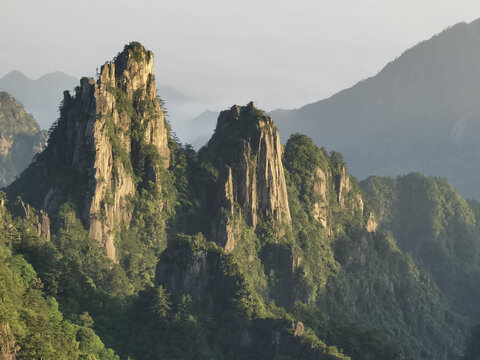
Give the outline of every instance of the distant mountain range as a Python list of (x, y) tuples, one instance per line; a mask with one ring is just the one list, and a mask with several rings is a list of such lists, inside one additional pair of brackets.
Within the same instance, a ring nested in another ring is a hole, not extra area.
[(213, 133), (220, 111), (205, 110), (201, 114), (194, 118), (186, 121), (181, 124), (182, 126), (179, 130), (182, 136), (181, 140), (185, 142), (189, 143), (196, 149), (198, 149), (205, 145)]
[(394, 175), (417, 171), (432, 175), (446, 177), (459, 189), (464, 197), (480, 199), (480, 19), (469, 24), (460, 23), (415, 46), (390, 63), (375, 76), (360, 82), (351, 88), (342, 91), (327, 99), (292, 110), (277, 110), (270, 113), (277, 124), (284, 141), (292, 133), (297, 132), (309, 134), (317, 145), (343, 153), (352, 173), (361, 179), (373, 174)]
[(32, 113), (42, 129), (48, 129), (51, 125), (59, 116), (58, 110), (62, 96), (63, 90), (72, 90), (79, 80), (59, 71), (43, 75), (40, 79), (33, 80), (28, 78), (22, 73), (18, 71), (12, 71), (0, 79), (0, 91), (6, 91), (12, 95), (21, 102), (27, 112)]
[[(0, 78), (0, 91), (5, 91), (11, 94), (19, 101), (20, 101), (27, 112), (32, 114), (39, 124), (42, 129), (49, 129), (52, 124), (59, 116), (58, 110), (62, 99), (62, 94), (64, 90), (73, 90), (78, 83), (78, 79), (59, 71), (43, 75), (40, 79), (33, 80), (24, 75), (22, 72), (15, 70)], [(188, 127), (191, 121), (185, 122), (185, 119), (191, 119), (199, 110), (204, 108), (204, 105), (199, 104), (197, 100), (170, 86), (164, 84), (158, 86), (158, 93), (160, 97), (165, 103), (165, 108), (171, 116), (170, 117), (175, 131), (182, 135), (182, 140), (188, 142), (192, 142), (195, 137), (191, 138), (189, 134), (183, 132), (183, 128)], [(217, 112), (215, 118), (202, 139), (207, 139), (214, 129)]]

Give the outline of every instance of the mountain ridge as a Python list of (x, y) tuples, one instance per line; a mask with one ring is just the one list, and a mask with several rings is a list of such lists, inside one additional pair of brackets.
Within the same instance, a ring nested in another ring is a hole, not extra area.
[[(0, 225), (13, 231), (0, 232), (2, 243), (25, 261), (27, 293), (40, 288), (39, 299), (56, 299), (61, 316), (81, 328), (56, 337), (63, 342), (55, 346), (72, 352), (74, 358), (95, 352), (101, 360), (118, 358), (239, 359), (243, 358), (346, 360), (408, 359), (443, 360), (458, 359), (466, 347), (469, 330), (477, 319), (451, 299), (440, 276), (421, 262), (423, 258), (403, 247), (405, 236), (387, 223), (381, 210), (386, 196), (367, 197), (355, 177), (350, 175), (342, 154), (318, 147), (308, 136), (295, 133), (281, 146), (279, 130), (271, 117), (251, 103), (244, 106), (235, 105), (219, 114), (213, 136), (199, 152), (178, 142), (171, 133), (156, 92), (152, 53), (134, 41), (103, 66), (97, 79), (82, 78), (73, 95), (65, 90), (59, 119), (52, 128), (48, 145), (0, 198)], [(449, 187), (448, 197), (424, 210), (435, 235), (441, 223), (451, 245), (468, 228), (471, 233), (468, 242), (480, 247), (480, 228), (476, 227), (476, 210)], [(17, 341), (26, 350), (32, 343), (22, 336), (18, 318), (0, 319), (0, 330), (10, 328), (6, 345), (0, 337), (0, 348), (12, 352)], [(451, 259), (451, 266), (469, 270), (476, 258), (470, 256)], [(476, 292), (460, 292), (459, 303), (475, 304)], [(418, 241), (425, 248), (444, 239), (427, 234)], [(467, 289), (480, 278), (474, 271), (465, 280)], [(426, 181), (427, 194), (435, 193), (435, 183)], [(412, 192), (407, 191), (398, 196), (408, 203)], [(463, 210), (448, 216), (458, 203)], [(447, 203), (444, 216), (437, 210)], [(408, 216), (415, 216), (414, 209), (407, 209)], [(75, 351), (76, 343), (83, 354)], [(396, 204), (395, 211), (404, 209)]]
[(477, 120), (480, 113), (474, 95), (480, 87), (480, 82), (475, 59), (480, 58), (478, 50), (480, 29), (479, 20), (468, 24), (458, 24), (406, 51), (395, 60), (386, 65), (377, 75), (361, 81), (351, 87), (320, 101), (295, 110), (277, 110), (270, 113), (275, 117), (281, 133), (284, 137), (295, 131), (311, 134), (317, 144), (341, 151), (350, 165), (352, 173), (360, 178), (374, 174), (393, 175), (415, 171), (446, 177), (467, 197), (475, 197), (478, 179), (474, 169), (479, 159), (475, 155), (477, 151), (477, 134), (480, 126)]
[(75, 77), (72, 77), (60, 71), (45, 74), (37, 79), (31, 79), (18, 70), (14, 70), (0, 78), (0, 89), (10, 93), (21, 101), (27, 111), (33, 113), (39, 124), (42, 129), (48, 130), (52, 124), (58, 117), (58, 105), (62, 99), (61, 95), (64, 90), (73, 88), (78, 81)]

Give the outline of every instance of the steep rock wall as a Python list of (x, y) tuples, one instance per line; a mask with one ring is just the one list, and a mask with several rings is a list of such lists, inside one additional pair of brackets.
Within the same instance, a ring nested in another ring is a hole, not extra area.
[[(137, 184), (151, 180), (160, 188), (159, 167), (150, 158), (158, 154), (163, 161), (163, 166), (168, 168), (170, 157), (167, 131), (163, 112), (157, 99), (154, 72), (153, 54), (138, 43), (131, 43), (113, 60), (102, 66), (97, 82), (92, 78), (82, 78), (73, 96), (66, 90), (60, 110), (60, 118), (53, 129), (47, 149), (43, 152), (17, 182), (9, 188), (9, 194), (22, 196), (34, 206), (53, 213), (64, 201), (73, 201), (77, 207), (78, 213), (91, 237), (103, 245), (111, 259), (117, 259), (114, 241), (116, 230), (122, 225), (129, 225), (133, 213), (129, 205), (130, 200), (136, 193)], [(32, 181), (38, 184), (36, 193), (27, 188)], [(144, 154), (148, 152), (152, 154), (149, 159)]]
[[(277, 225), (289, 225), (291, 220), (284, 171), (282, 161), (283, 147), (280, 142), (279, 134), (271, 118), (267, 116), (251, 102), (246, 106), (233, 106), (230, 110), (224, 111), (219, 116), (215, 133), (206, 147), (202, 150), (201, 155), (213, 162), (220, 174), (216, 184), (219, 189), (229, 188), (229, 191), (218, 191), (215, 197), (214, 206), (219, 214), (214, 226), (217, 230), (213, 234), (215, 241), (225, 247), (226, 251), (232, 251), (234, 246), (235, 225), (231, 224), (235, 216), (235, 203), (239, 213), (244, 217), (248, 225), (256, 228), (260, 218), (271, 222)], [(220, 223), (224, 224), (225, 229), (218, 231), (219, 217), (223, 219)]]

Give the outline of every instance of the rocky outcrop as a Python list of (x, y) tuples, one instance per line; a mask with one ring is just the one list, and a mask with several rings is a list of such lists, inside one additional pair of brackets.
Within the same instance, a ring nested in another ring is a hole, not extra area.
[[(77, 137), (74, 149), (73, 166), (84, 167), (82, 156), (85, 145), (89, 144), (95, 146), (95, 152), (93, 162), (93, 170), (90, 175), (89, 184), (92, 196), (87, 201), (84, 211), (83, 216), (86, 221), (90, 236), (101, 243), (106, 248), (107, 254), (110, 258), (115, 259), (114, 232), (115, 225), (122, 222), (129, 223), (131, 215), (124, 210), (126, 206), (126, 197), (135, 195), (135, 186), (132, 174), (128, 174), (124, 164), (115, 158), (112, 140), (112, 135), (107, 132), (116, 130), (108, 129), (109, 125), (119, 130), (117, 140), (128, 155), (131, 151), (131, 139), (125, 135), (130, 127), (128, 115), (124, 113), (120, 113), (116, 107), (116, 97), (106, 89), (114, 80), (108, 79), (103, 83), (96, 84), (94, 80), (83, 78), (81, 82), (82, 88), (82, 100), (88, 109), (92, 102), (95, 108), (95, 116), (86, 123), (85, 133), (86, 137)], [(100, 79), (105, 79), (105, 72), (109, 71), (108, 64), (102, 68)], [(74, 111), (71, 116), (76, 116)]]
[(340, 171), (335, 178), (335, 187), (337, 194), (337, 200), (340, 207), (343, 210), (349, 211), (352, 215), (353, 214), (363, 215), (364, 209), (364, 202), (362, 196), (352, 185), (349, 172), (348, 173), (345, 165), (341, 165)]
[(370, 212), (370, 214), (366, 224), (366, 230), (369, 232), (374, 232), (377, 230), (378, 226), (378, 224), (376, 220), (373, 212)]
[(17, 351), (19, 350), (12, 333), (11, 332), (10, 327), (8, 323), (0, 325), (0, 360), (17, 360)]
[[(90, 115), (86, 123), (75, 123), (75, 127), (79, 130), (84, 126), (79, 136), (75, 136), (74, 147), (73, 166), (84, 167), (82, 154), (87, 146), (93, 146), (95, 151), (89, 183), (92, 196), (87, 201), (83, 216), (86, 220), (90, 236), (104, 245), (108, 255), (112, 260), (116, 258), (114, 242), (115, 227), (130, 222), (132, 214), (126, 209), (129, 196), (135, 195), (135, 180), (133, 176), (129, 157), (132, 152), (133, 141), (131, 133), (135, 124), (144, 128), (144, 140), (146, 144), (154, 145), (168, 168), (169, 162), (169, 153), (164, 115), (156, 98), (156, 87), (154, 78), (153, 53), (145, 50), (139, 43), (129, 46), (112, 61), (102, 66), (98, 82), (84, 77), (81, 81), (81, 90), (77, 95), (81, 100), (67, 115), (69, 120), (75, 121), (78, 109), (87, 110)], [(145, 172), (157, 183), (156, 168)], [(69, 97), (67, 93), (63, 106), (68, 108)]]
[(325, 172), (321, 169), (317, 167), (314, 174), (312, 175), (313, 187), (313, 196), (322, 200), (313, 202), (312, 214), (313, 218), (321, 223), (324, 228), (327, 228), (327, 209), (328, 205), (327, 192), (327, 176)]
[(345, 200), (346, 194), (348, 194), (349, 193), (351, 189), (350, 178), (349, 174), (347, 174), (346, 168), (344, 165), (341, 169), (341, 173), (337, 176), (336, 183), (338, 202), (340, 204), (341, 208), (345, 208)]
[[(60, 111), (60, 118), (53, 131), (47, 148), (28, 170), (22, 179), (11, 187), (11, 192), (23, 196), (36, 207), (53, 214), (64, 201), (74, 201), (80, 218), (92, 237), (105, 247), (108, 256), (112, 259), (117, 259), (114, 240), (117, 230), (130, 224), (132, 216), (130, 200), (136, 193), (138, 184), (152, 181), (160, 188), (160, 167), (168, 167), (170, 156), (164, 115), (157, 98), (154, 71), (153, 54), (138, 43), (130, 43), (114, 60), (102, 65), (98, 79), (82, 78), (73, 96), (66, 90)], [(24, 185), (29, 182), (37, 182), (37, 194), (31, 193)], [(156, 159), (159, 154), (160, 164)]]
[(13, 142), (11, 139), (9, 142), (9, 140), (2, 137), (0, 137), (0, 156), (4, 156), (8, 155), (9, 152)]
[(213, 237), (220, 246), (224, 248), (227, 253), (232, 252), (235, 246), (235, 239), (240, 233), (241, 222), (239, 218), (240, 214), (235, 209), (235, 202), (232, 172), (231, 168), (227, 168), (225, 176), (222, 177), (225, 179), (219, 179), (219, 185), (217, 196), (217, 204), (220, 214), (214, 220), (212, 224), (212, 233)]
[(51, 225), (49, 216), (48, 215), (44, 210), (40, 210), (38, 218), (39, 222), (38, 223), (37, 231), (37, 235), (42, 235), (48, 240), (50, 240), (51, 233), (50, 232), (50, 225)]
[(294, 321), (296, 322), (292, 323), (292, 330), (295, 336), (301, 337), (304, 333), (304, 327), (303, 323), (299, 321)]
[[(282, 161), (283, 148), (280, 142), (278, 131), (271, 118), (261, 111), (255, 108), (255, 104), (251, 102), (246, 106), (233, 106), (230, 110), (224, 111), (219, 116), (215, 133), (203, 152), (204, 156), (212, 161), (221, 174), (217, 182), (217, 188), (221, 189), (217, 194), (215, 203), (219, 214), (223, 219), (224, 229), (213, 233), (217, 243), (229, 246), (229, 250), (233, 249), (235, 231), (231, 230), (236, 226), (231, 223), (233, 204), (237, 204), (241, 215), (245, 218), (248, 225), (256, 228), (260, 217), (277, 225), (287, 225), (291, 223), (284, 171)], [(218, 229), (218, 222), (214, 226)], [(227, 186), (228, 191), (223, 190)]]
[[(50, 230), (51, 224), (49, 216), (47, 212), (43, 210), (38, 211), (31, 207), (29, 204), (19, 200), (18, 206), (16, 206), (16, 215), (17, 215), (26, 220), (28, 219), (33, 220), (34, 225), (36, 223), (37, 230), (36, 232), (38, 236), (44, 236), (50, 242), (51, 228)], [(0, 210), (4, 208), (4, 200), (0, 198)]]

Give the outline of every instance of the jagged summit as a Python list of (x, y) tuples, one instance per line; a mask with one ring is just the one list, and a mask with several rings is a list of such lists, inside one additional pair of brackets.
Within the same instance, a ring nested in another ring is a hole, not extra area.
[[(233, 106), (229, 109), (220, 113), (214, 135), (208, 143), (200, 152), (200, 157), (207, 159), (218, 169), (219, 175), (216, 186), (217, 190), (213, 204), (219, 214), (214, 220), (212, 231), (214, 240), (223, 246), (229, 251), (233, 250), (235, 234), (239, 234), (240, 223), (234, 220), (239, 218), (235, 212), (235, 203), (239, 205), (242, 214), (249, 226), (256, 228), (259, 219), (271, 221), (277, 225), (289, 225), (291, 220), (284, 171), (282, 161), (283, 147), (280, 142), (278, 131), (271, 118), (262, 111), (256, 108), (254, 103), (250, 102), (247, 106)], [(228, 219), (224, 219), (225, 214), (229, 214)], [(280, 237), (284, 231), (279, 231)]]
[(151, 98), (155, 98), (156, 94), (156, 88), (155, 86), (153, 53), (146, 50), (139, 42), (132, 42), (125, 46), (123, 51), (118, 54), (115, 59), (104, 64), (101, 68), (98, 84), (102, 87), (111, 86), (116, 87), (124, 91), (130, 99), (133, 99), (135, 92), (140, 91), (135, 96), (143, 95), (147, 95)]
[[(22, 175), (8, 190), (9, 194), (20, 196), (37, 208), (46, 210), (54, 214), (62, 203), (69, 201), (76, 205), (78, 213), (91, 236), (105, 246), (108, 256), (113, 259), (117, 258), (114, 242), (115, 235), (120, 226), (128, 226), (132, 218), (131, 199), (137, 192), (153, 183), (161, 190), (159, 175), (162, 169), (169, 166), (170, 156), (164, 115), (156, 95), (153, 54), (138, 43), (130, 43), (111, 61), (102, 66), (98, 79), (83, 77), (73, 96), (66, 90), (60, 110), (60, 117), (51, 132), (48, 146)], [(30, 188), (31, 182), (37, 185), (35, 189)]]
[(253, 101), (244, 106), (234, 105), (228, 110), (222, 111), (219, 115), (214, 133), (204, 149), (208, 152), (216, 154), (216, 161), (226, 162), (227, 165), (231, 165), (235, 158), (233, 151), (243, 148), (244, 144), (250, 143), (252, 147), (258, 147), (261, 133), (267, 131), (278, 135), (278, 131), (272, 119), (263, 111), (255, 107), (255, 103)]

